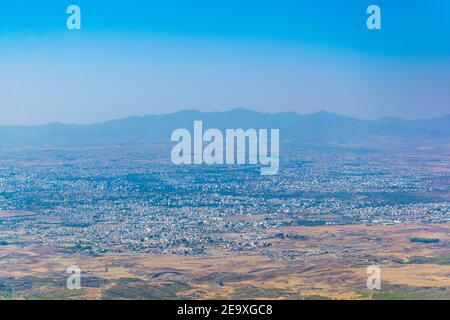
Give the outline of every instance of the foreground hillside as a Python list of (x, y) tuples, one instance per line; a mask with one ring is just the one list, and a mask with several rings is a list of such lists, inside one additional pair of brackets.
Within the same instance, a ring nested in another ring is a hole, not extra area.
[[(450, 224), (429, 225), (421, 224), (408, 224), (392, 226), (333, 226), (311, 227), (285, 227), (270, 231), (266, 235), (272, 246), (273, 258), (265, 257), (259, 249), (249, 253), (237, 253), (222, 249), (201, 257), (188, 257), (166, 254), (131, 254), (95, 256), (71, 253), (63, 244), (59, 247), (45, 247), (33, 245), (34, 240), (20, 235), (15, 243), (0, 248), (0, 298), (7, 299), (189, 299), (195, 298), (206, 299), (349, 299), (450, 299), (450, 277)], [(366, 266), (373, 264), (381, 266), (382, 286), (380, 291), (369, 291), (366, 286)], [(82, 269), (81, 290), (70, 291), (66, 287), (66, 268), (76, 264)], [(277, 254), (285, 251), (306, 253), (307, 258), (294, 256), (288, 261), (277, 258)], [(439, 243), (415, 243), (411, 238), (430, 237), (439, 239)], [(289, 234), (286, 238), (277, 237), (278, 233)]]

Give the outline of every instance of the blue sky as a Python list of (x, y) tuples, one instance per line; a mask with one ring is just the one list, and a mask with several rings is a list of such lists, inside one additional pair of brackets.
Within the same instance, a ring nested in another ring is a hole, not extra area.
[[(204, 0), (124, 1), (82, 0), (76, 1), (54, 0), (0, 0), (0, 101), (3, 124), (31, 124), (55, 121), (86, 123), (133, 115), (170, 112), (188, 108), (210, 111), (244, 107), (265, 112), (292, 111), (307, 113), (324, 110), (365, 118), (388, 116), (411, 118), (439, 116), (450, 113), (450, 0), (332, 1), (325, 0), (307, 1)], [(71, 4), (80, 5), (82, 12), (82, 31), (69, 31), (66, 27), (66, 7)], [(380, 5), (382, 12), (382, 30), (372, 32), (366, 28), (366, 7), (371, 4)]]

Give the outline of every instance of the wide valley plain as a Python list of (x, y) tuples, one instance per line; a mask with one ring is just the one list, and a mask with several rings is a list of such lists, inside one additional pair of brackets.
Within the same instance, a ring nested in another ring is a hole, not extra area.
[[(168, 162), (169, 151), (157, 145), (109, 145), (58, 148), (50, 147), (11, 148), (0, 151), (0, 299), (450, 299), (450, 158), (448, 145), (403, 143), (383, 149), (374, 146), (346, 145), (285, 150), (278, 176), (261, 177), (258, 167), (175, 167)], [(369, 266), (378, 266), (381, 271), (381, 289), (369, 290), (367, 284)], [(67, 268), (77, 266), (81, 271), (81, 289), (69, 290)]]

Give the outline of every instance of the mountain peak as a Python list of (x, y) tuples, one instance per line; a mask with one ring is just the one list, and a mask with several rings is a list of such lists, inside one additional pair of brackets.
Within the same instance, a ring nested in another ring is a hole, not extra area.
[(227, 112), (232, 113), (248, 114), (252, 114), (261, 113), (253, 110), (252, 110), (240, 107), (236, 108), (235, 108)]

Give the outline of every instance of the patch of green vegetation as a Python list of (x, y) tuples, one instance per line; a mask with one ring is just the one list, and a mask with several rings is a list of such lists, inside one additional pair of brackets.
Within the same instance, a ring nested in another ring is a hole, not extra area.
[(308, 296), (303, 299), (305, 300), (332, 300), (331, 298), (323, 296), (317, 295), (311, 295), (313, 296)]
[[(79, 290), (71, 290), (67, 289), (67, 280), (65, 277), (45, 278), (41, 278), (33, 276), (28, 276), (19, 278), (9, 277), (0, 278), (0, 299), (14, 299), (21, 298), (29, 300), (59, 300), (82, 299), (86, 293), (83, 289)], [(85, 288), (99, 288), (107, 284), (109, 280), (96, 277), (82, 277), (81, 282), (81, 286)]]
[(85, 294), (78, 290), (74, 291), (69, 291), (66, 287), (66, 282), (65, 278), (42, 278), (31, 276), (17, 278), (11, 277), (0, 278), (0, 296), (4, 299), (14, 299), (18, 298), (33, 299), (42, 299), (46, 300), (53, 299), (68, 299), (73, 296), (79, 296)]
[(66, 288), (53, 288), (49, 291), (42, 292), (33, 292), (33, 294), (24, 296), (25, 300), (73, 300), (82, 299), (86, 292), (84, 289), (76, 290), (70, 290)]
[(81, 286), (91, 288), (100, 288), (109, 283), (110, 282), (109, 280), (97, 277), (82, 277), (81, 280)]
[(409, 240), (414, 243), (418, 243), (431, 244), (438, 243), (441, 241), (438, 239), (430, 238), (426, 238), (414, 237)]
[(371, 297), (376, 300), (450, 300), (450, 292), (445, 288), (418, 287), (407, 286), (390, 285), (388, 284), (383, 286), (381, 291), (374, 292)]
[(450, 256), (430, 257), (418, 256), (414, 256), (405, 262), (402, 263), (407, 264), (426, 264), (445, 265), (450, 265)]
[(127, 280), (117, 281), (112, 287), (105, 290), (102, 294), (102, 299), (111, 300), (130, 300), (128, 299), (137, 300), (172, 300), (179, 299), (178, 294), (179, 292), (189, 290), (190, 286), (186, 284), (178, 282), (174, 282), (161, 285), (151, 285), (140, 279), (131, 281)]
[(357, 295), (359, 295), (359, 298), (364, 299), (370, 299), (372, 298), (372, 294), (367, 292), (356, 292)]
[(89, 245), (86, 245), (84, 246), (80, 244), (76, 244), (76, 245), (69, 247), (65, 248), (68, 252), (75, 253), (92, 253), (93, 247)]
[(114, 281), (119, 284), (124, 284), (140, 282), (142, 281), (142, 279), (136, 278), (120, 278)]
[(320, 220), (304, 220), (298, 219), (294, 221), (293, 221), (292, 225), (297, 226), (322, 226), (326, 224), (326, 221)]
[(308, 238), (308, 237), (303, 235), (289, 234), (282, 233), (278, 233), (274, 236), (275, 238), (284, 239), (302, 240), (307, 240)]
[(39, 285), (35, 279), (31, 277), (16, 278), (12, 277), (2, 277), (0, 280), (0, 295), (8, 297), (16, 294), (20, 294), (28, 291), (38, 286)]
[(242, 300), (267, 298), (268, 299), (283, 298), (293, 300), (297, 300), (301, 298), (298, 293), (290, 291), (279, 289), (265, 289), (249, 286), (251, 287), (242, 287), (236, 288), (232, 294), (230, 295), (229, 299), (236, 300)]

